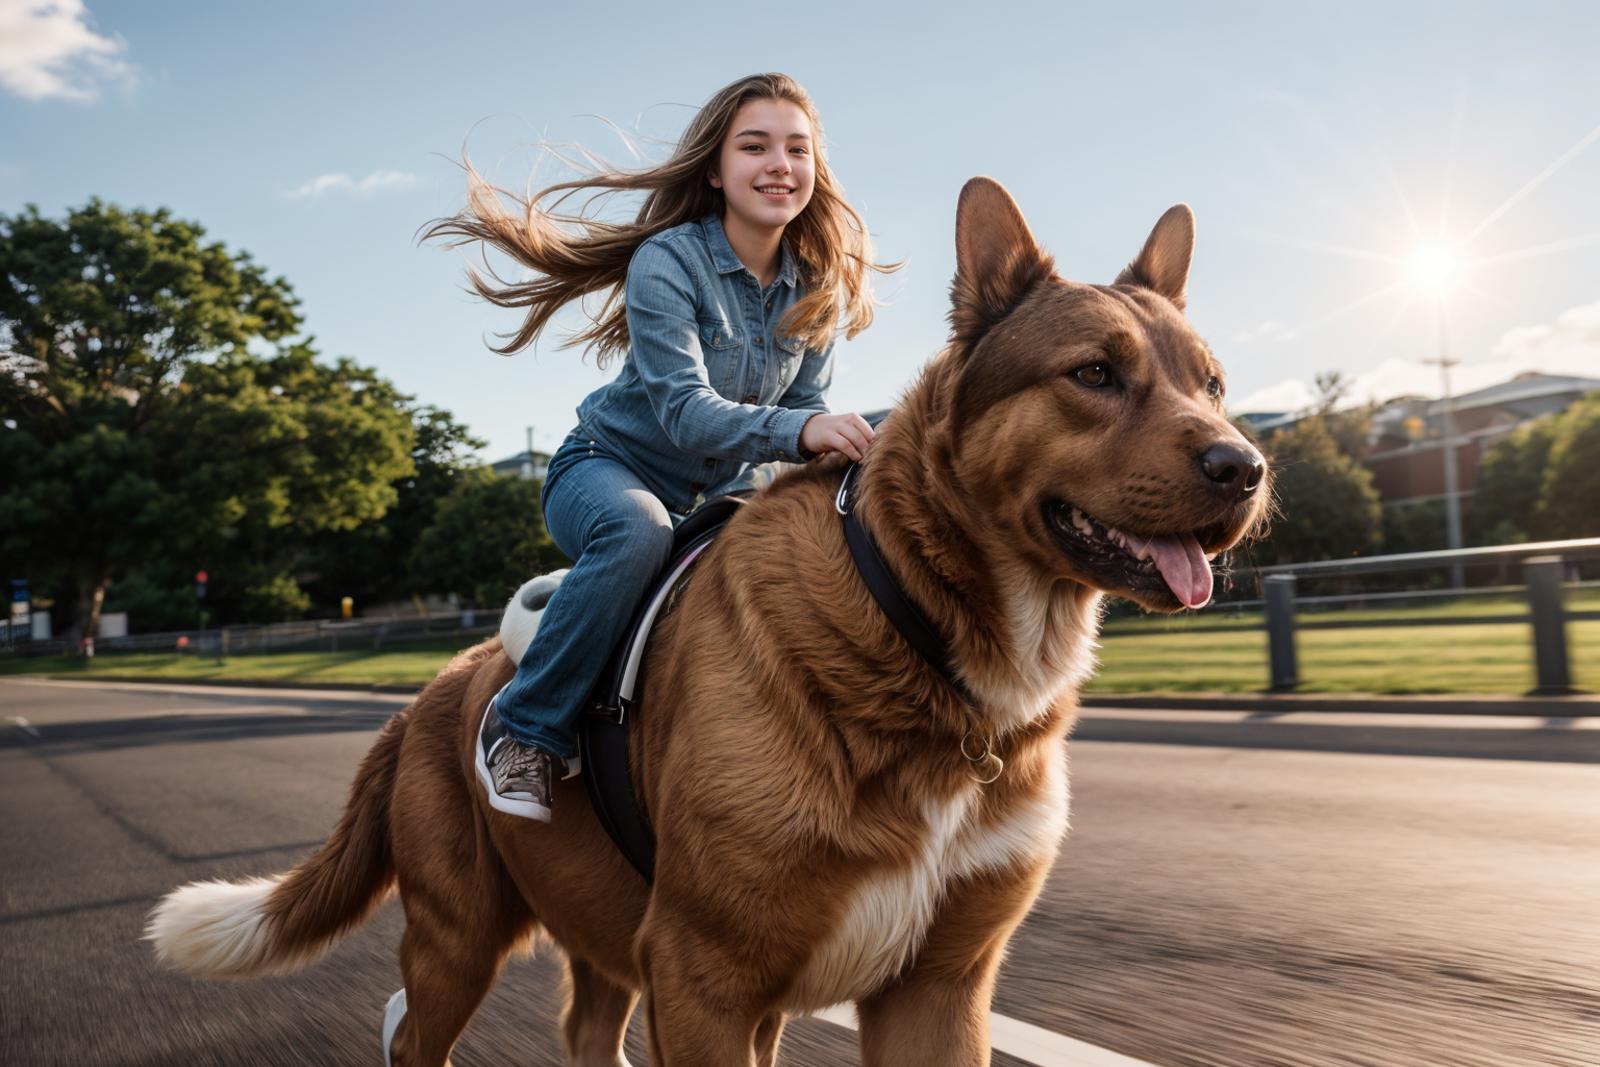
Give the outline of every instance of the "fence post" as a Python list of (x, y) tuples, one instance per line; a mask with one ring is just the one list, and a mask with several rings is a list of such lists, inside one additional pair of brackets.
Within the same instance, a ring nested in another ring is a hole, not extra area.
[(1565, 628), (1563, 577), (1564, 561), (1560, 556), (1531, 557), (1524, 561), (1524, 574), (1531, 615), (1536, 673), (1536, 687), (1532, 695), (1561, 695), (1573, 692)]
[(1293, 575), (1269, 575), (1264, 580), (1271, 678), (1270, 688), (1274, 691), (1294, 690), (1299, 684), (1294, 627), (1294, 598), (1296, 581)]

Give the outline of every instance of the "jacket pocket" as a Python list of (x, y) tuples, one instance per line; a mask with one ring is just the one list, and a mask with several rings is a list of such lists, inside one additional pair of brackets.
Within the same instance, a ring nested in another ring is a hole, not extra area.
[(720, 394), (726, 397), (737, 389), (736, 375), (744, 347), (743, 331), (738, 325), (720, 321), (699, 323), (699, 335), (709, 383)]

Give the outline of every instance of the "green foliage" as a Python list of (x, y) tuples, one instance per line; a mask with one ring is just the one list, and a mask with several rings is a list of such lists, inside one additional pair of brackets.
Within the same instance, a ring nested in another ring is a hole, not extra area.
[(109, 583), (133, 574), (214, 572), (213, 615), (304, 610), (304, 594), (290, 592), (284, 579), (302, 542), (319, 531), (352, 529), (380, 518), (397, 498), (393, 483), (410, 474), (412, 438), (406, 400), (379, 376), (346, 360), (324, 366), (308, 343), (288, 345), (271, 356), (249, 352), (250, 341), (280, 341), (299, 327), (294, 298), (284, 279), (270, 280), (248, 257), (202, 241), (203, 229), (162, 212), (129, 212), (95, 201), (59, 222), (42, 218), (31, 206), (15, 217), (0, 216), (0, 404), (0, 489), (0, 551), (15, 572), (62, 582), (76, 595), (79, 624), (93, 627)]
[(1533, 519), (1538, 508), (1554, 435), (1555, 419), (1543, 418), (1526, 424), (1495, 444), (1484, 457), (1480, 465), (1476, 490), (1470, 499), (1468, 519), (1473, 539), (1478, 544), (1503, 544), (1526, 541), (1532, 537)]
[(1541, 497), (1534, 519), (1534, 534), (1543, 540), (1600, 536), (1600, 393), (1592, 393), (1565, 410), (1554, 420), (1546, 468), (1541, 486)]
[(1370, 553), (1381, 542), (1381, 509), (1371, 473), (1341, 449), (1323, 418), (1315, 415), (1273, 435), (1266, 443), (1266, 452), (1272, 465), (1277, 509), (1268, 538), (1253, 550), (1257, 565), (1339, 558)]
[(431, 592), (456, 593), (476, 605), (492, 605), (504, 602), (517, 587), (533, 575), (564, 565), (564, 559), (545, 531), (539, 506), (540, 483), (526, 479), (501, 477), (483, 467), (464, 477), (439, 504), (434, 522), (421, 535), (410, 566), (422, 588)]
[(250, 585), (244, 590), (242, 612), (246, 621), (261, 622), (287, 621), (301, 617), (310, 606), (310, 598), (301, 589), (293, 577), (284, 573), (266, 576)]
[(204, 230), (196, 224), (173, 218), (168, 211), (125, 211), (95, 199), (60, 222), (42, 217), (32, 204), (15, 216), (0, 216), (0, 271), (8, 282), (0, 291), (0, 323), (7, 335), (0, 378), (0, 401), (7, 418), (60, 439), (74, 432), (73, 414), (121, 405), (132, 408), (130, 423), (137, 428), (151, 419), (187, 360), (202, 354), (242, 348), (253, 339), (276, 341), (298, 329), (297, 302), (284, 278), (270, 280), (246, 253), (232, 254), (220, 243), (203, 244)]
[[(1385, 553), (1413, 553), (1445, 550), (1448, 546), (1446, 507), (1443, 499), (1430, 499), (1422, 501), (1405, 502), (1382, 508), (1382, 542)], [(1419, 583), (1421, 579), (1417, 574), (1407, 574), (1407, 580), (1412, 583)]]
[(345, 595), (354, 597), (357, 606), (396, 601), (428, 590), (408, 565), (424, 530), (433, 523), (440, 502), (479, 464), (472, 452), (484, 445), (448, 412), (428, 405), (408, 408), (413, 432), (412, 469), (391, 484), (397, 500), (378, 523), (367, 523), (352, 530), (325, 532), (312, 539), (302, 570), (308, 575), (307, 588), (318, 604), (333, 606)]

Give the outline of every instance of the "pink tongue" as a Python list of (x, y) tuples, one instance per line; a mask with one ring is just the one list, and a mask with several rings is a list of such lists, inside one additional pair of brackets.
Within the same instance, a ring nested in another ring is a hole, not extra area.
[(1212, 594), (1213, 580), (1211, 569), (1197, 540), (1192, 534), (1184, 534), (1177, 537), (1159, 537), (1150, 541), (1149, 547), (1154, 553), (1157, 566), (1172, 592), (1187, 608), (1199, 608), (1208, 602)]

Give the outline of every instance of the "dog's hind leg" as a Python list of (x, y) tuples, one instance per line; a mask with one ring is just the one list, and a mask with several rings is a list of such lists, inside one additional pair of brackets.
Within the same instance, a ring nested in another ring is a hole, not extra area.
[(639, 994), (615, 984), (586, 962), (576, 957), (569, 957), (567, 965), (570, 982), (570, 999), (563, 1017), (563, 1034), (568, 1055), (572, 1063), (578, 1067), (629, 1067), (623, 1052), (623, 1040)]
[(402, 895), (408, 920), (399, 951), (408, 1012), (393, 1040), (392, 1067), (445, 1067), (455, 1042), (499, 974), (509, 951), (533, 932), (532, 915), (522, 902), (469, 892), (453, 899), (406, 885), (402, 879)]
[(403, 766), (394, 803), (394, 850), (399, 891), (407, 922), (399, 950), (408, 1010), (393, 1043), (393, 1067), (443, 1067), (452, 1047), (497, 977), (510, 950), (534, 934), (534, 913), (511, 879), (477, 813), (466, 783), (455, 767), (418, 760)]

